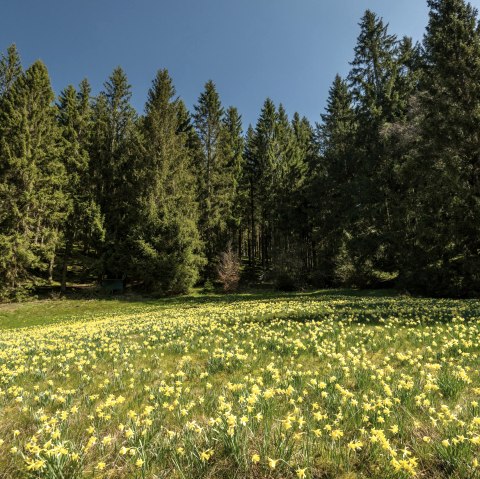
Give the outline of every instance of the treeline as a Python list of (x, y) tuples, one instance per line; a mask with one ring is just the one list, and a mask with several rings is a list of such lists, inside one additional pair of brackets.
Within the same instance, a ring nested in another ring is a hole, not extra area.
[(0, 63), (0, 288), (3, 298), (22, 295), (34, 285), (58, 280), (64, 289), (70, 279), (121, 278), (141, 289), (180, 294), (195, 284), (216, 278), (219, 259), (226, 250), (243, 261), (241, 276), (246, 280), (272, 280), (282, 287), (309, 285), (317, 287), (340, 286), (373, 287), (388, 285), (436, 295), (471, 295), (480, 293), (480, 32), (476, 9), (462, 0), (429, 0), (429, 21), (422, 44), (390, 34), (384, 21), (369, 10), (364, 14), (348, 77), (336, 77), (330, 89), (326, 110), (315, 126), (296, 112), (290, 120), (284, 108), (266, 99), (256, 125), (243, 132), (241, 116), (235, 107), (224, 108), (213, 81), (208, 81), (191, 113), (177, 96), (169, 72), (160, 69), (152, 83), (143, 115), (138, 115), (130, 104), (131, 89), (124, 71), (117, 67), (95, 98), (86, 79), (78, 87), (68, 86), (55, 101), (46, 67), (39, 60), (23, 71), (15, 46), (10, 46)]

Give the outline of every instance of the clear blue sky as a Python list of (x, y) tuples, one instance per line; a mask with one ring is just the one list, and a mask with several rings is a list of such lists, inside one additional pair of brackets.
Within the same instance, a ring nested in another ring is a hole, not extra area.
[[(169, 68), (178, 93), (191, 109), (208, 78), (214, 79), (224, 105), (237, 105), (246, 123), (255, 122), (264, 99), (269, 96), (277, 103), (282, 102), (290, 115), (297, 111), (315, 122), (323, 110), (328, 89), (336, 73), (347, 74), (351, 61), (361, 15), (368, 8), (378, 13), (390, 24), (391, 32), (421, 40), (427, 20), (426, 0), (4, 0), (0, 9), (0, 48), (3, 52), (13, 41), (17, 44), (25, 67), (39, 57), (47, 64), (56, 94), (69, 83), (78, 84), (82, 78), (88, 77), (96, 94), (115, 66), (120, 65), (124, 68), (133, 87), (133, 105), (141, 113), (152, 78), (158, 68)], [(473, 4), (479, 8), (480, 0), (474, 0)]]

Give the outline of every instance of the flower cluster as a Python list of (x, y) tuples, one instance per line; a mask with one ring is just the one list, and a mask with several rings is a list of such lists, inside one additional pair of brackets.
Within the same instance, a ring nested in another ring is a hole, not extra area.
[(480, 449), (480, 311), (478, 302), (339, 296), (286, 295), (273, 299), (204, 302), (194, 305), (167, 304), (135, 313), (80, 318), (45, 326), (0, 331), (0, 470), (5, 478), (162, 477), (183, 478), (218, 477), (273, 477), (290, 478), (343, 477), (395, 478), (480, 477), (479, 459)]

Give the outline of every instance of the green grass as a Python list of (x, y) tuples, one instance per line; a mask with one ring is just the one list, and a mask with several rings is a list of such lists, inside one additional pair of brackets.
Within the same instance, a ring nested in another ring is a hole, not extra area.
[(120, 312), (133, 312), (139, 308), (139, 304), (149, 304), (147, 303), (141, 303), (137, 300), (105, 299), (78, 300), (67, 299), (63, 300), (49, 300), (33, 301), (25, 303), (18, 303), (0, 304), (0, 329), (5, 329), (20, 328), (32, 326), (46, 325), (60, 321), (79, 318), (86, 318), (109, 314), (114, 314)]
[(413, 298), (386, 291), (324, 290), (287, 294), (265, 291), (247, 291), (237, 295), (203, 294), (158, 299), (123, 296), (95, 300), (77, 299), (52, 300), (0, 306), (0, 478), (5, 479), (121, 479), (231, 479), (261, 478), (354, 479), (404, 479), (414, 477), (429, 479), (480, 479), (480, 470), (476, 462), (480, 449), (480, 301)]
[(251, 290), (234, 295), (216, 294), (201, 294), (199, 289), (189, 295), (154, 299), (152, 298), (133, 295), (117, 295), (105, 298), (91, 299), (47, 299), (16, 303), (0, 303), (0, 329), (7, 329), (46, 325), (61, 321), (92, 318), (108, 314), (133, 313), (146, 308), (155, 309), (177, 305), (181, 307), (192, 307), (209, 303), (227, 303), (245, 300), (269, 300), (295, 298), (323, 298), (328, 299), (337, 297), (346, 298), (394, 298), (399, 296), (396, 292), (389, 290), (374, 290), (366, 291), (337, 289), (339, 290), (325, 290), (302, 293), (282, 293), (271, 291), (263, 291)]

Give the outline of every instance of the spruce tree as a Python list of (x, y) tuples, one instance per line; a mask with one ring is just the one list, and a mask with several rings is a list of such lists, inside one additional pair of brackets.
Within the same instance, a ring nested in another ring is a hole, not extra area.
[[(243, 172), (244, 164), (243, 152), (244, 148), (244, 140), (242, 130), (242, 121), (241, 116), (235, 107), (229, 107), (226, 111), (225, 115), (223, 119), (219, 139), (219, 150), (220, 162), (224, 170), (221, 175), (223, 182), (222, 188), (225, 193), (225, 201), (224, 208), (227, 215), (227, 242), (236, 245), (237, 254), (241, 256), (242, 243), (241, 230), (242, 205), (244, 204), (244, 192), (241, 188), (241, 180)], [(227, 246), (224, 242), (223, 247)]]
[(360, 31), (354, 51), (354, 59), (351, 63), (352, 68), (349, 75), (349, 80), (355, 105), (359, 114), (370, 123), (381, 120), (393, 118), (396, 114), (395, 101), (396, 66), (395, 61), (398, 48), (398, 42), (396, 36), (388, 33), (388, 26), (373, 11), (367, 10), (360, 22)]
[(241, 178), (241, 188), (244, 200), (243, 207), (243, 224), (246, 225), (247, 235), (247, 247), (248, 263), (251, 274), (254, 268), (258, 250), (257, 243), (257, 238), (258, 210), (256, 173), (257, 169), (256, 158), (255, 152), (256, 148), (255, 143), (256, 142), (255, 129), (250, 124), (245, 135), (244, 160), (244, 166)]
[(480, 169), (478, 163), (480, 144), (478, 133), (480, 126), (480, 41), (477, 12), (471, 5), (461, 0), (429, 0), (429, 21), (423, 44), (424, 54), (424, 67), (421, 83), (420, 101), (422, 120), (420, 126), (421, 143), (418, 153), (414, 176), (410, 180), (415, 196), (414, 233), (409, 244), (410, 248), (404, 263), (404, 279), (407, 286), (436, 294), (456, 294), (465, 295), (480, 291), (480, 241), (480, 209), (478, 199), (480, 192)]
[(7, 54), (1, 56), (0, 61), (0, 98), (7, 94), (13, 85), (15, 81), (22, 73), (22, 68), (20, 58), (17, 50), (15, 44), (12, 44), (7, 50)]
[(197, 160), (197, 170), (199, 201), (201, 214), (200, 219), (200, 228), (202, 239), (205, 243), (205, 251), (208, 263), (205, 273), (208, 276), (214, 276), (216, 269), (216, 261), (228, 242), (227, 219), (229, 215), (229, 200), (231, 196), (227, 159), (221, 154), (220, 145), (224, 111), (217, 91), (213, 81), (208, 81), (195, 106), (195, 112), (193, 116), (195, 126), (201, 146), (200, 156)]
[(274, 213), (271, 208), (271, 204), (275, 201), (275, 179), (278, 173), (276, 136), (277, 120), (277, 114), (275, 106), (271, 99), (266, 98), (256, 125), (252, 141), (247, 143), (249, 150), (247, 154), (247, 167), (250, 180), (251, 224), (252, 231), (259, 240), (254, 241), (255, 259), (259, 260), (263, 268), (267, 268), (270, 262), (269, 254), (271, 246), (271, 239)]
[(295, 234), (298, 238), (301, 245), (300, 252), (303, 258), (303, 269), (310, 274), (314, 268), (313, 238), (310, 217), (311, 210), (309, 196), (310, 170), (315, 158), (314, 137), (314, 129), (306, 117), (300, 117), (299, 113), (294, 113), (292, 124), (296, 155), (292, 173), (297, 182), (293, 182), (289, 193), (291, 206), (288, 216), (288, 220), (293, 225)]
[(129, 255), (125, 242), (135, 213), (132, 209), (132, 199), (135, 195), (135, 161), (136, 113), (130, 104), (131, 94), (131, 87), (123, 70), (118, 66), (104, 85), (104, 89), (95, 100), (93, 107), (93, 118), (92, 139), (90, 148), (92, 181), (94, 185), (96, 200), (104, 217), (105, 241), (98, 246), (98, 254), (101, 260), (100, 274), (120, 279), (125, 276), (129, 261)]
[(405, 286), (404, 275), (405, 266), (409, 261), (409, 253), (412, 239), (415, 235), (415, 228), (418, 190), (414, 180), (418, 175), (418, 148), (420, 141), (420, 130), (419, 126), (423, 121), (424, 111), (420, 104), (419, 83), (422, 73), (422, 63), (421, 50), (418, 44), (413, 44), (411, 38), (405, 37), (399, 42), (399, 51), (397, 60), (398, 68), (398, 74), (396, 86), (397, 104), (398, 108), (396, 117), (392, 122), (385, 121), (380, 130), (380, 140), (383, 145), (384, 155), (388, 160), (381, 163), (383, 169), (378, 171), (378, 176), (383, 178), (389, 195), (392, 199), (389, 203), (389, 228), (384, 233), (389, 245), (389, 250), (390, 261), (400, 273), (395, 284)]
[(311, 128), (306, 120), (301, 121), (299, 115), (295, 114), (291, 123), (282, 104), (277, 109), (277, 117), (275, 130), (274, 153), (275, 160), (272, 172), (273, 185), (270, 201), (268, 207), (271, 213), (271, 245), (269, 255), (271, 259), (274, 274), (278, 281), (279, 276), (283, 277), (287, 284), (295, 285), (305, 281), (308, 266), (306, 258), (308, 242), (304, 211), (305, 201), (303, 197), (309, 158), (309, 152), (305, 142), (305, 136), (311, 135)]
[(56, 123), (56, 109), (53, 104), (54, 98), (47, 70), (43, 63), (37, 61), (12, 83), (2, 102), (0, 123), (0, 285), (6, 291), (18, 293), (23, 286), (39, 277), (51, 280), (57, 251), (61, 237), (61, 227), (66, 211), (66, 196), (64, 190), (66, 178), (64, 165), (61, 160), (62, 151), (60, 137), (60, 131)]
[[(91, 120), (90, 89), (89, 81), (85, 80), (81, 82), (79, 92), (72, 86), (68, 86), (60, 95), (58, 102), (58, 121), (61, 127), (63, 142), (63, 160), (67, 174), (67, 180), (66, 191), (68, 199), (68, 214), (63, 224), (63, 253), (61, 281), (61, 289), (65, 292), (69, 265), (75, 246), (80, 251), (87, 252), (90, 247), (103, 238), (103, 219), (98, 205), (95, 200), (93, 187), (90, 176), (90, 159), (88, 151), (90, 139)], [(88, 266), (87, 258), (83, 257), (82, 266)]]
[(355, 155), (357, 159), (355, 180), (351, 185), (355, 200), (355, 206), (352, 210), (350, 230), (352, 234), (346, 249), (345, 257), (349, 256), (355, 271), (355, 285), (360, 286), (370, 286), (386, 279), (393, 279), (398, 272), (394, 259), (392, 209), (392, 205), (397, 199), (393, 188), (395, 167), (382, 139), (382, 131), (386, 123), (394, 121), (404, 114), (406, 99), (400, 97), (400, 86), (399, 79), (401, 68), (400, 62), (399, 43), (396, 37), (388, 33), (388, 26), (374, 13), (367, 10), (360, 23), (360, 30), (351, 71), (348, 78), (353, 100), (358, 125), (355, 146)]
[(133, 270), (132, 275), (142, 281), (146, 289), (161, 291), (165, 293), (184, 293), (198, 280), (199, 269), (204, 263), (202, 252), (202, 245), (197, 227), (198, 217), (198, 207), (195, 196), (195, 180), (193, 176), (191, 151), (188, 146), (188, 132), (182, 130), (185, 120), (183, 103), (175, 97), (175, 89), (167, 70), (159, 70), (149, 92), (142, 127), (142, 149), (138, 152), (141, 156), (137, 168), (138, 181), (137, 186), (137, 218), (136, 225), (130, 237)]
[(345, 257), (339, 258), (340, 251), (351, 234), (351, 221), (355, 211), (356, 205), (351, 186), (357, 169), (354, 145), (357, 123), (352, 103), (352, 96), (348, 88), (347, 82), (337, 75), (329, 91), (325, 113), (321, 115), (321, 123), (316, 126), (315, 142), (317, 150), (316, 161), (311, 164), (310, 172), (309, 191), (310, 203), (312, 207), (311, 216), (315, 259), (316, 279), (320, 286), (348, 282), (351, 278), (353, 265)]

